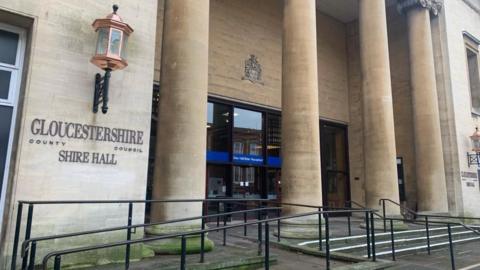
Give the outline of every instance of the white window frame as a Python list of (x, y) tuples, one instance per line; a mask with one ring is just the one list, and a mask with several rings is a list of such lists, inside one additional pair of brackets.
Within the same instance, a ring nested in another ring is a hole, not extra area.
[[(4, 175), (2, 180), (2, 187), (0, 195), (0, 217), (3, 217), (5, 208), (6, 192), (9, 188), (8, 184), (10, 164), (11, 164), (11, 156), (13, 145), (18, 104), (24, 60), (26, 45), (26, 29), (2, 23), (0, 23), (0, 30), (2, 30), (15, 33), (19, 35), (15, 65), (12, 65), (4, 63), (0, 63), (0, 69), (11, 71), (11, 75), (8, 98), (6, 99), (0, 99), (0, 106), (4, 106), (13, 107), (10, 128), (10, 134), (7, 149), (6, 162), (4, 170)], [(2, 231), (2, 226), (3, 222), (0, 222), (0, 231)]]

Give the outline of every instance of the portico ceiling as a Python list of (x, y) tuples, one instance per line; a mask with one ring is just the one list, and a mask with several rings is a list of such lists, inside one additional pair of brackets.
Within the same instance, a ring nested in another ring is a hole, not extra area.
[[(326, 14), (337, 19), (342, 22), (347, 23), (356, 20), (358, 17), (358, 0), (317, 0), (317, 9)], [(396, 3), (396, 0), (386, 0), (387, 7), (388, 6)], [(377, 0), (382, 1), (384, 0)]]

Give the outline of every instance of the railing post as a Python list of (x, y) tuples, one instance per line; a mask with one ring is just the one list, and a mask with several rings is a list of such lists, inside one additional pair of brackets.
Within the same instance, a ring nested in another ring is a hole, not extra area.
[[(223, 232), (223, 246), (226, 246), (226, 240), (227, 234), (226, 235), (226, 230), (224, 227)], [(227, 224), (227, 216), (225, 213), (223, 216), (223, 226), (225, 227)]]
[[(257, 223), (258, 229), (258, 255), (259, 257), (262, 253), (262, 223), (260, 222)], [(262, 220), (261, 219), (261, 215), (259, 210), (258, 212), (258, 221)]]
[(384, 232), (386, 232), (386, 213), (385, 204), (385, 200), (382, 199), (382, 206), (383, 216), (383, 220)]
[(326, 269), (329, 270), (330, 268), (330, 253), (329, 236), (329, 213), (326, 213), (325, 216), (325, 223), (326, 229), (325, 234), (326, 242), (325, 246), (326, 250)]
[[(132, 219), (133, 207), (133, 203), (131, 202), (129, 202), (128, 209), (128, 215), (127, 226), (128, 224), (127, 233), (127, 241), (130, 241), (131, 239), (131, 233)], [(126, 245), (125, 264), (125, 269), (127, 270), (129, 269), (130, 259), (130, 244), (128, 244)]]
[(35, 262), (36, 248), (36, 243), (34, 240), (31, 244), (30, 258), (29, 265), (29, 270), (34, 270), (35, 266)]
[[(203, 263), (204, 261), (204, 256), (205, 238), (205, 232), (203, 232), (201, 233), (200, 246), (200, 263)], [(205, 230), (205, 217), (204, 217), (206, 214), (206, 204), (205, 200), (202, 204), (202, 210), (201, 227), (202, 231)]]
[[(25, 235), (25, 241), (30, 239), (31, 234), (31, 230), (33, 215), (34, 205), (29, 203), (27, 217), (27, 221)], [(27, 265), (28, 255), (29, 254), (28, 249), (27, 249), (24, 254), (22, 262), (22, 269), (26, 269)]]
[(265, 260), (264, 262), (265, 266), (265, 270), (269, 270), (269, 226), (268, 222), (265, 222)]
[(62, 256), (59, 255), (55, 256), (54, 263), (54, 270), (60, 270), (61, 268), (61, 257)]
[[(372, 210), (370, 214), (371, 230), (371, 238), (372, 246), (371, 244), (372, 249), (372, 253), (373, 261), (376, 261), (376, 255), (375, 238), (375, 234), (374, 221), (374, 217), (373, 212)], [(385, 218), (384, 221), (385, 223)]]
[(180, 268), (181, 270), (185, 270), (186, 268), (186, 240), (185, 235), (182, 235), (181, 242), (181, 255)]
[(318, 214), (318, 227), (319, 233), (318, 231), (319, 237), (319, 249), (321, 252), (323, 248), (322, 247), (322, 212), (321, 214), (322, 209), (320, 208), (318, 208), (319, 213)]
[[(280, 242), (281, 240), (281, 222), (279, 218), (277, 221), (277, 242)], [(277, 217), (280, 218), (281, 213), (279, 208), (277, 211)]]
[(451, 226), (449, 222), (447, 226), (448, 230), (449, 245), (450, 253), (451, 265), (451, 269), (453, 270), (457, 269), (455, 267), (455, 262), (453, 246), (452, 236), (451, 231)]
[(392, 256), (392, 260), (394, 261), (396, 260), (395, 253), (395, 243), (394, 236), (393, 221), (394, 220), (390, 219), (390, 230), (391, 242)]
[[(246, 224), (247, 222), (247, 214), (245, 211), (243, 214), (244, 223)], [(244, 236), (247, 236), (247, 225), (244, 225)]]
[(349, 215), (347, 215), (348, 229), (348, 236), (351, 236), (352, 235), (351, 228), (351, 216)]
[(19, 201), (18, 205), (16, 223), (14, 238), (13, 249), (12, 254), (11, 269), (14, 270), (16, 269), (16, 261), (18, 250), (19, 239), (21, 226), (22, 215), (23, 203)]
[(429, 256), (431, 253), (430, 236), (429, 227), (429, 225), (428, 216), (425, 216), (426, 235), (427, 237), (427, 249)]
[[(220, 201), (217, 201), (217, 214), (220, 214)], [(217, 219), (216, 222), (217, 228), (219, 227), (220, 217), (221, 216), (217, 215)], [(217, 231), (218, 233), (218, 230)]]
[(370, 229), (369, 213), (367, 210), (365, 213), (366, 235), (367, 247), (367, 252), (368, 258), (371, 258), (370, 240)]

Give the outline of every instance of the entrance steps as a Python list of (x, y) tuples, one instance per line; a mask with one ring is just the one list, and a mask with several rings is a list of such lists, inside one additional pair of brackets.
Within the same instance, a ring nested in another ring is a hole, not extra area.
[[(425, 227), (416, 227), (418, 228), (401, 231), (394, 231), (395, 247), (395, 254), (401, 254), (414, 253), (427, 250), (427, 236)], [(330, 252), (339, 252), (357, 256), (367, 257), (367, 245), (366, 234), (361, 235), (340, 237), (330, 237)], [(387, 258), (392, 255), (391, 236), (390, 231), (385, 232), (377, 230), (375, 234), (375, 247), (377, 257), (383, 257)], [(429, 226), (430, 242), (430, 246), (431, 250), (450, 246), (449, 245), (447, 226)], [(452, 235), (453, 245), (480, 240), (480, 235), (459, 225), (451, 227)], [(307, 241), (299, 243), (298, 246), (314, 247), (318, 246), (318, 240), (314, 241)], [(470, 226), (478, 230), (480, 226)], [(322, 240), (323, 244), (325, 244), (325, 239)]]

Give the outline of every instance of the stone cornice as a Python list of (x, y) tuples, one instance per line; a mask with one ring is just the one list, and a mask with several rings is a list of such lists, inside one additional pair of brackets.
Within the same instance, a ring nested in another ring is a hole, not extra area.
[(409, 10), (417, 8), (424, 8), (428, 9), (431, 13), (432, 15), (437, 16), (442, 8), (443, 4), (441, 0), (398, 0), (397, 8), (400, 13), (405, 13)]

